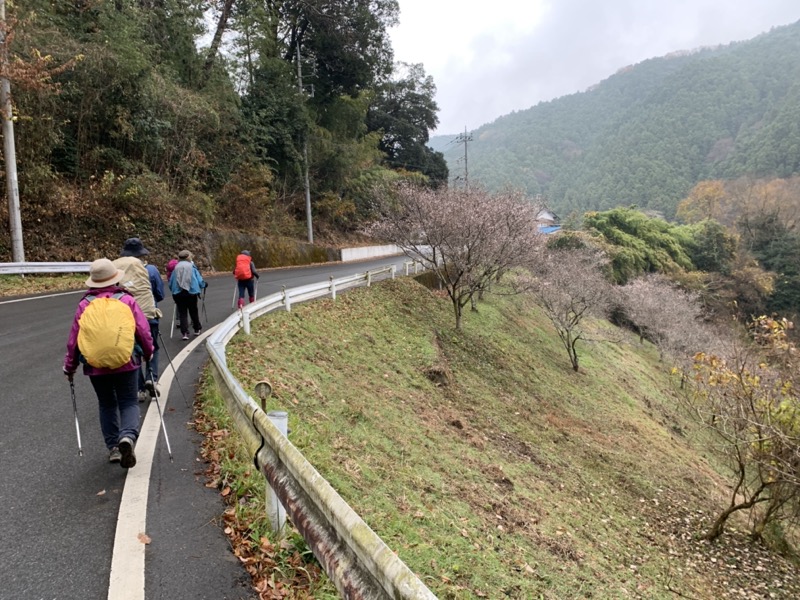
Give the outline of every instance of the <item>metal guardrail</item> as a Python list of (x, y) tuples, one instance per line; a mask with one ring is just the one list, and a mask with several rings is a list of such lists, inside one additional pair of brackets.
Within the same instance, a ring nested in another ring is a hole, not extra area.
[(20, 275), (29, 274), (52, 273), (88, 273), (90, 268), (91, 262), (23, 262), (19, 263), (0, 263), (0, 275), (16, 274)]
[[(0, 264), (0, 275), (18, 275), (48, 273), (88, 273), (90, 268), (91, 262), (24, 262), (12, 263), (4, 262)], [(417, 273), (418, 263), (407, 262), (405, 268), (407, 276), (411, 265)]]
[[(222, 322), (206, 342), (213, 374), (235, 425), (259, 469), (343, 598), (356, 599), (435, 600), (436, 596), (425, 585), (366, 524), (272, 422), (268, 416), (228, 370), (225, 354), (225, 346), (240, 329), (249, 334), (251, 319), (278, 309), (290, 310), (293, 303), (330, 296), (335, 299), (337, 291), (358, 286), (369, 286), (373, 280), (395, 276), (395, 266), (292, 289), (273, 294), (245, 307)], [(404, 273), (409, 274), (411, 264), (406, 264)], [(418, 273), (418, 265), (414, 264), (413, 271)]]

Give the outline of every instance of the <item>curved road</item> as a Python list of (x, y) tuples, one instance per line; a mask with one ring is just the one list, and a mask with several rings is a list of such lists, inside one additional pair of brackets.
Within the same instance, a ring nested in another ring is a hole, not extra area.
[[(204, 464), (198, 457), (200, 437), (188, 426), (193, 417), (181, 393), (181, 387), (191, 405), (197, 379), (207, 357), (201, 338), (187, 343), (168, 336), (173, 305), (170, 297), (163, 302), (162, 336), (169, 354), (178, 367), (178, 380), (160, 400), (174, 460), (170, 462), (161, 432), (142, 433), (137, 449), (138, 465), (129, 472), (109, 462), (99, 429), (96, 397), (86, 376), (76, 373), (75, 386), (83, 452), (79, 458), (69, 385), (60, 370), (67, 337), (80, 293), (69, 293), (0, 300), (0, 586), (0, 599), (19, 600), (143, 600), (252, 599), (249, 578), (231, 552), (217, 521), (224, 508), (216, 490), (204, 488)], [(402, 256), (359, 262), (263, 271), (259, 284), (259, 298), (286, 289), (394, 264), (402, 274)], [(234, 282), (232, 276), (208, 276), (205, 332), (230, 314)], [(142, 406), (145, 423), (158, 423), (155, 403)], [(165, 385), (171, 371), (163, 348), (159, 362)], [(145, 532), (128, 515), (131, 507), (146, 517)], [(147, 434), (153, 447), (152, 464), (147, 461)]]

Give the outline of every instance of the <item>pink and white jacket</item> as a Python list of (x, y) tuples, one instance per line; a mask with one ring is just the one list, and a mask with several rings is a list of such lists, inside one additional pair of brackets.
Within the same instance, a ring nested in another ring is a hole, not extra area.
[[(129, 306), (133, 314), (136, 328), (135, 336), (136, 342), (141, 346), (144, 358), (149, 359), (154, 354), (154, 345), (148, 321), (133, 297), (122, 288), (115, 285), (102, 288), (90, 289), (79, 302), (72, 325), (67, 343), (67, 350), (64, 360), (63, 369), (65, 373), (75, 373), (80, 363), (79, 358), (80, 354), (77, 343), (78, 333), (80, 328), (79, 321), (81, 316), (89, 303), (87, 296), (95, 296), (99, 298), (108, 297), (120, 292), (126, 292), (118, 299), (125, 304)], [(142, 360), (134, 354), (129, 362), (122, 366), (115, 369), (102, 368), (94, 367), (88, 364), (84, 364), (83, 375), (92, 376), (125, 372), (134, 370), (139, 368)]]

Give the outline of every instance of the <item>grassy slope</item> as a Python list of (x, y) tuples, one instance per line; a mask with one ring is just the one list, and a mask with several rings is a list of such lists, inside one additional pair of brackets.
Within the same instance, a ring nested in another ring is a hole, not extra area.
[(449, 302), (409, 279), (386, 283), (263, 318), (255, 323), (252, 337), (237, 336), (229, 347), (232, 369), (249, 390), (258, 379), (269, 378), (276, 391), (267, 408), (289, 410), (292, 441), (367, 522), (440, 598), (649, 598), (800, 597), (798, 577), (790, 563), (746, 542), (735, 530), (713, 547), (694, 538), (724, 501), (725, 484), (682, 435), (693, 431), (676, 410), (676, 387), (654, 349), (601, 322), (594, 324), (598, 341), (582, 347), (582, 371), (574, 374), (553, 330), (536, 308), (521, 297), (490, 296), (477, 312), (466, 314), (464, 332), (455, 332)]

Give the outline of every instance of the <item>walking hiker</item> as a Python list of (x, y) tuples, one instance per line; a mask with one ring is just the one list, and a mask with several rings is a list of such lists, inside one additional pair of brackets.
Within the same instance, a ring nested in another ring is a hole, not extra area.
[[(179, 261), (178, 260), (177, 255), (173, 255), (166, 265), (165, 269), (166, 281), (168, 286), (173, 270), (174, 272), (175, 267)], [(173, 326), (175, 319), (175, 308), (174, 306), (173, 319)], [(182, 328), (181, 327), (180, 322), (177, 322), (178, 329)], [(170, 336), (170, 338), (172, 334), (172, 330)]]
[(171, 275), (179, 261), (176, 255), (173, 256), (166, 265), (165, 269), (166, 277), (168, 283)]
[(254, 262), (252, 260), (250, 251), (244, 249), (236, 258), (235, 266), (233, 273), (237, 281), (238, 293), (238, 308), (241, 309), (244, 305), (244, 299), (245, 289), (248, 293), (249, 299), (249, 303), (253, 303), (255, 300), (254, 280), (260, 277), (256, 271)]
[(120, 254), (120, 258), (114, 260), (113, 264), (124, 272), (120, 285), (133, 295), (148, 321), (155, 350), (151, 359), (145, 366), (138, 379), (138, 398), (140, 402), (146, 401), (156, 389), (149, 390), (159, 378), (158, 366), (159, 346), (158, 342), (159, 332), (159, 325), (162, 314), (157, 305), (164, 297), (164, 288), (160, 274), (155, 266), (146, 262), (142, 257), (149, 255), (149, 251), (144, 247), (140, 238), (134, 237), (126, 240)]
[(199, 271), (191, 260), (191, 253), (187, 250), (181, 250), (178, 255), (179, 260), (169, 280), (169, 287), (178, 310), (182, 340), (189, 340), (189, 318), (191, 318), (191, 323), (195, 336), (200, 335), (202, 327), (198, 312), (198, 298), (202, 291), (207, 285)]
[(89, 289), (79, 301), (68, 339), (63, 371), (71, 383), (80, 363), (98, 397), (100, 426), (109, 454), (109, 462), (118, 463), (124, 468), (132, 468), (136, 463), (134, 448), (140, 429), (140, 412), (137, 394), (137, 380), (142, 358), (149, 361), (154, 351), (149, 323), (133, 296), (119, 285), (125, 273), (105, 257), (91, 263), (86, 285)]

